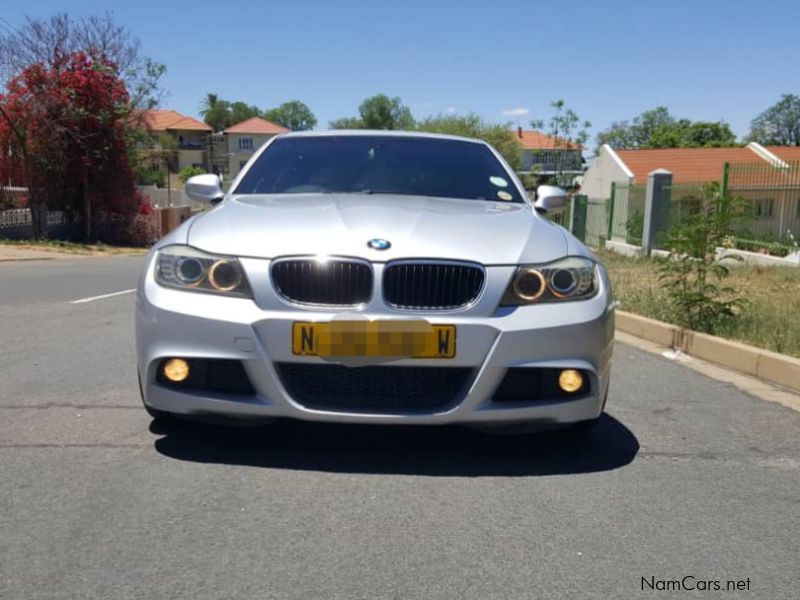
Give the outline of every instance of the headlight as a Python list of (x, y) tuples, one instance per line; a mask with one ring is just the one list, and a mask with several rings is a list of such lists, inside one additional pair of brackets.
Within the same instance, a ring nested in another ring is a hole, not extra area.
[(501, 302), (503, 306), (532, 304), (542, 302), (554, 302), (584, 299), (593, 296), (597, 289), (596, 275), (596, 264), (587, 258), (572, 257), (544, 265), (523, 265), (518, 268)]
[(187, 246), (169, 246), (158, 251), (155, 276), (157, 282), (162, 285), (189, 291), (197, 291), (222, 294), (232, 296), (253, 298), (239, 261), (235, 258), (211, 255)]

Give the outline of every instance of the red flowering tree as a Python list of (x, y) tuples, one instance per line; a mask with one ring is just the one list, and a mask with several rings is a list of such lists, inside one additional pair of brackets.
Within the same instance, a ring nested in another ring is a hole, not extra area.
[(49, 67), (35, 62), (9, 81), (6, 94), (0, 96), (0, 146), (12, 148), (0, 160), (0, 173), (27, 184), (30, 190), (30, 203), (38, 233), (42, 233), (42, 207), (57, 207), (80, 212), (86, 240), (93, 239), (93, 225), (116, 214), (119, 222), (136, 214), (140, 204), (128, 158), (128, 135), (131, 107), (128, 92), (113, 63), (86, 52), (76, 52), (55, 59)]
[(0, 73), (9, 78), (0, 94), (0, 181), (29, 187), (28, 204), (32, 213), (35, 233), (39, 238), (46, 233), (47, 209), (64, 209), (81, 215), (85, 239), (126, 240), (137, 217), (146, 213), (149, 207), (137, 192), (130, 163), (131, 149), (140, 133), (134, 116), (155, 103), (159, 79), (165, 68), (138, 54), (138, 43), (125, 29), (114, 24), (110, 16), (75, 21), (63, 13), (46, 20), (30, 20), (12, 35), (0, 31)]

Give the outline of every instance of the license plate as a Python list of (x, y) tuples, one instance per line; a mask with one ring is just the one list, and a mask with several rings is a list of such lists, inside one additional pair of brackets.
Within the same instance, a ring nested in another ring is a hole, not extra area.
[(329, 357), (340, 356), (430, 358), (452, 359), (456, 354), (456, 327), (452, 325), (433, 325), (423, 320), (385, 320), (376, 321), (294, 322), (292, 332), (292, 352), (296, 355)]

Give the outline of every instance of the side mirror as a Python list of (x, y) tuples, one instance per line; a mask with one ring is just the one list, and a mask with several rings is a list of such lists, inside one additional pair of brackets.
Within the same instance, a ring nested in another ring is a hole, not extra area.
[(219, 176), (212, 174), (204, 174), (194, 176), (188, 179), (184, 188), (187, 196), (192, 200), (214, 204), (218, 203), (224, 197)]
[(537, 188), (534, 206), (537, 211), (547, 213), (557, 212), (565, 209), (568, 202), (568, 194), (558, 186), (542, 185)]

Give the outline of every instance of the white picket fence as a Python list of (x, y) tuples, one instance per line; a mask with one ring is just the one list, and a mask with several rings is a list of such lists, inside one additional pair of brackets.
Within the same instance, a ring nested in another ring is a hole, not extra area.
[[(15, 209), (0, 211), (0, 229), (6, 229), (24, 227), (32, 225), (32, 218), (30, 210), (25, 207), (20, 209)], [(49, 211), (47, 217), (47, 223), (48, 227), (66, 224), (69, 222), (64, 211)]]
[(149, 198), (151, 205), (155, 208), (166, 208), (184, 206), (189, 205), (189, 202), (182, 190), (172, 188), (169, 190), (165, 188), (159, 188), (155, 186), (138, 186), (138, 190), (145, 198)]

